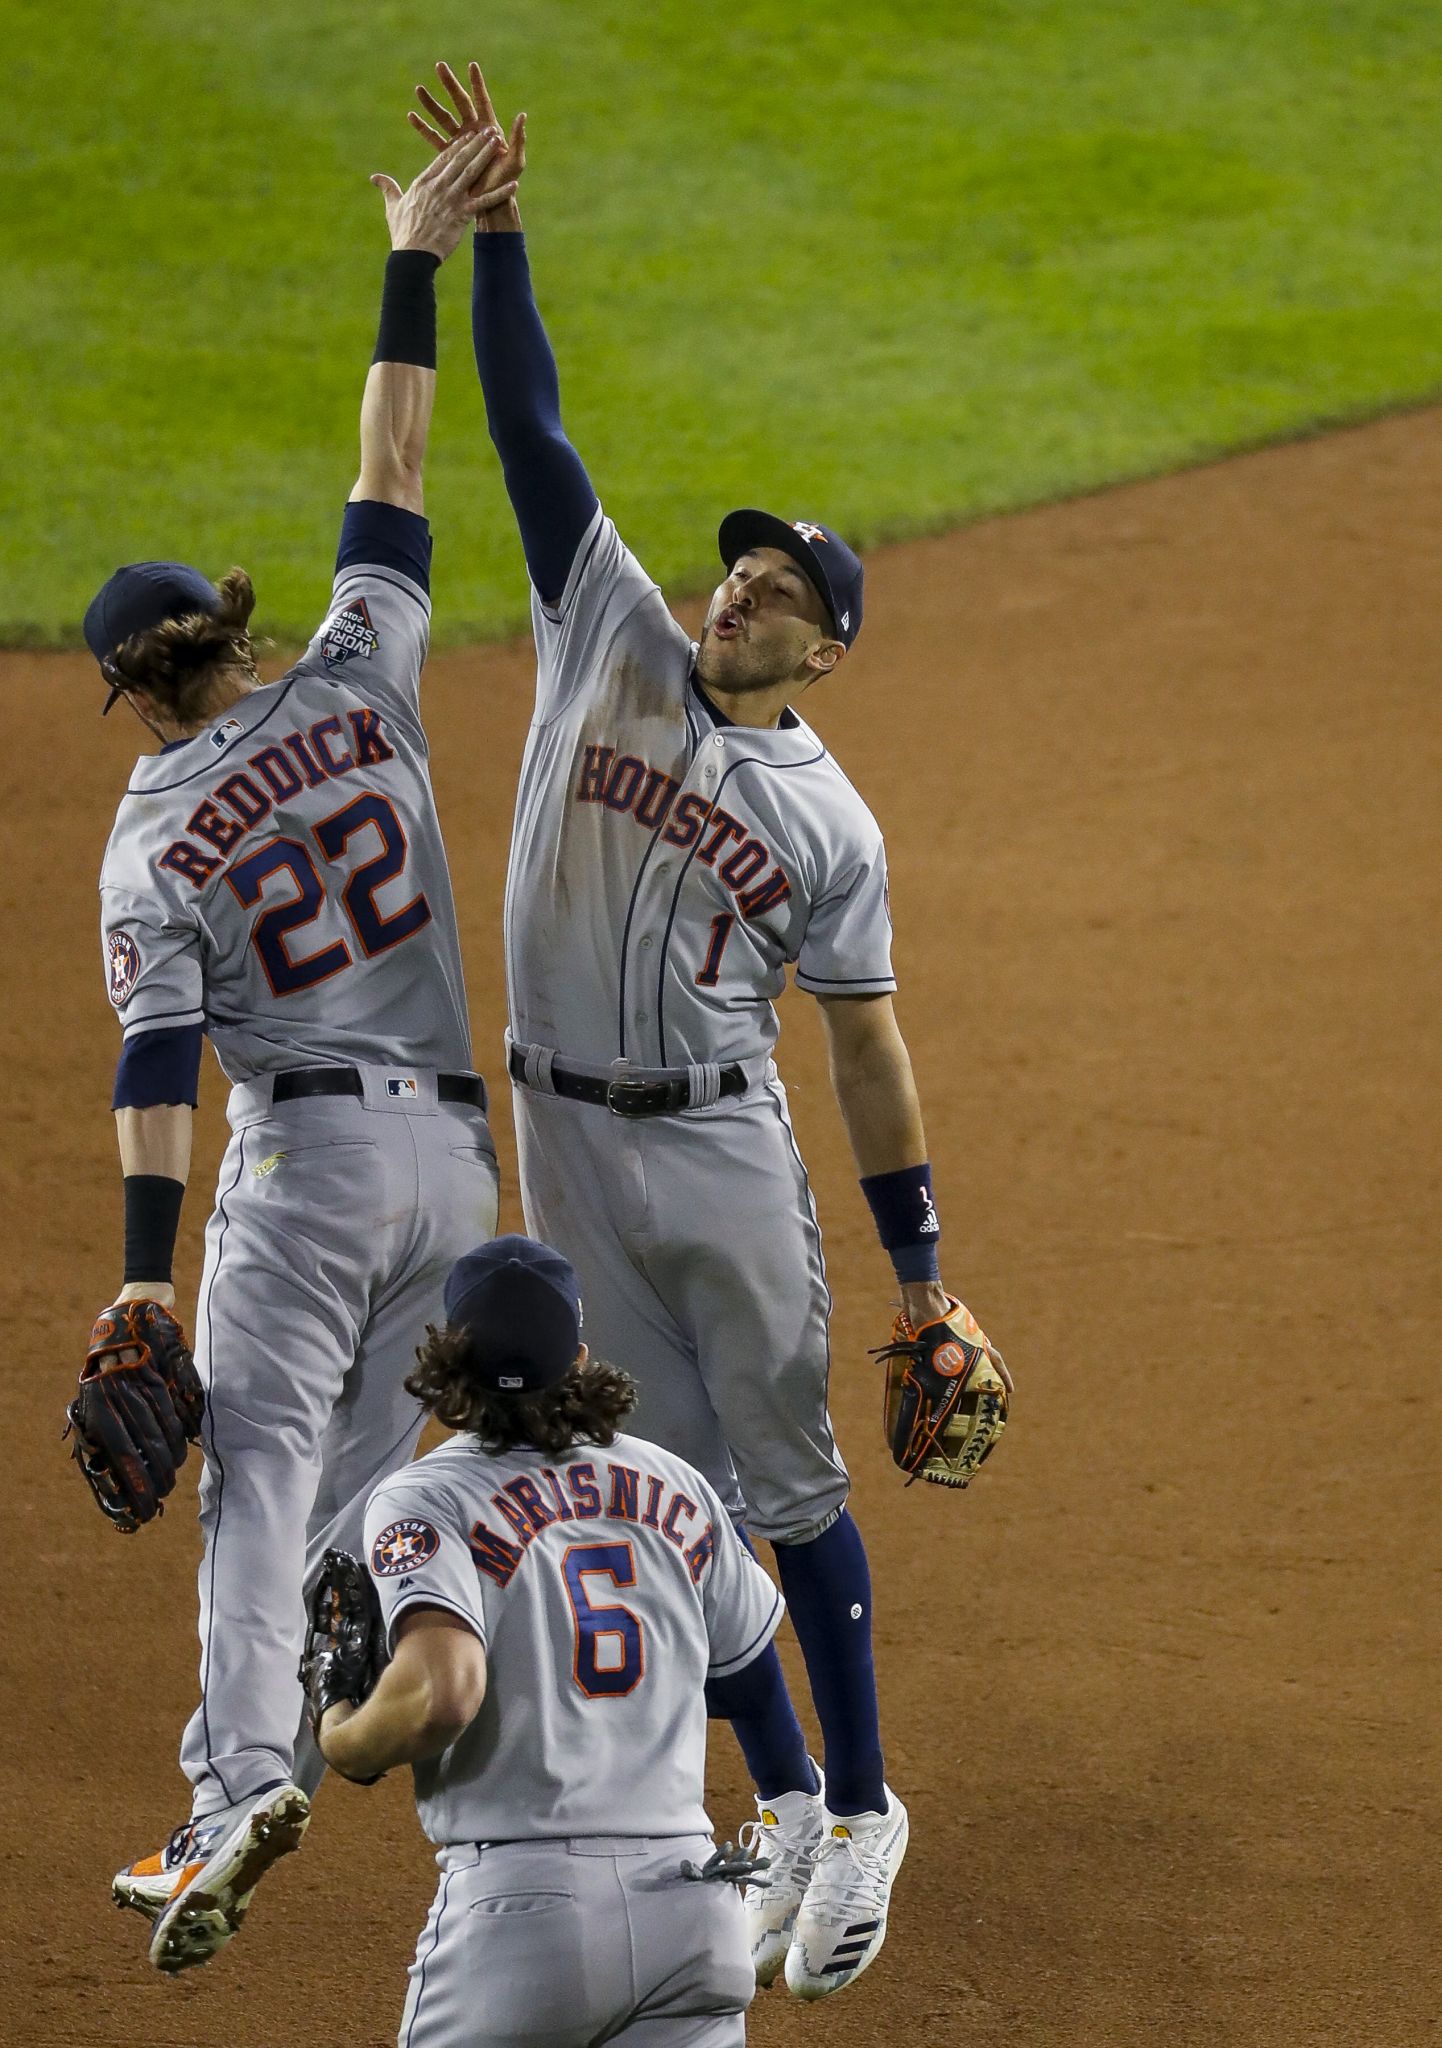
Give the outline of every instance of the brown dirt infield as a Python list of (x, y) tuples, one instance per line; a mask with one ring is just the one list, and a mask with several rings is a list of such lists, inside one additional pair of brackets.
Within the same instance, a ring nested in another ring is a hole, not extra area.
[[(890, 1294), (826, 1086), (811, 1005), (789, 998), (781, 1053), (824, 1218), (837, 1301), (834, 1400), (878, 1583), (879, 1653), (892, 1779), (911, 1804), (914, 1836), (884, 1957), (851, 1993), (813, 2012), (772, 1991), (753, 2009), (753, 2042), (1126, 2048), (1132, 2043), (1430, 2043), (1442, 2033), (1437, 1907), (1437, 1364), (1439, 741), (1435, 708), (1442, 541), (1442, 414), (1421, 414), (881, 553), (871, 562), (867, 636), (813, 716), (888, 828), (906, 1028), (927, 1107), (951, 1275), (1016, 1367), (1015, 1428), (966, 1496), (901, 1490), (878, 1442), (874, 1367)], [(8, 1440), (0, 2038), (30, 2048), (312, 2048), (390, 2044), (432, 1874), (402, 1774), (374, 1791), (328, 1787), (304, 1852), (268, 1879), (245, 1935), (208, 1969), (168, 1983), (148, 1971), (141, 1922), (108, 1906), (110, 1872), (158, 1843), (185, 1807), (173, 1752), (194, 1686), (192, 1484), (164, 1523), (127, 1542), (102, 1527), (57, 1439), (84, 1332), (117, 1276), (118, 1212), (107, 1090), (116, 1047), (100, 980), (93, 881), (135, 729), (93, 716), (96, 684), (79, 659), (9, 656), (0, 675), (12, 767), (4, 870)], [(525, 648), (438, 658), (426, 685), (440, 796), (461, 900), (480, 1063), (499, 1073), (499, 890), (530, 675)], [(210, 1071), (181, 1271), (192, 1290), (221, 1114)], [(730, 1829), (747, 1807), (726, 1738), (714, 1744), (713, 1812)], [(517, 1220), (504, 1089), (496, 1118)]]

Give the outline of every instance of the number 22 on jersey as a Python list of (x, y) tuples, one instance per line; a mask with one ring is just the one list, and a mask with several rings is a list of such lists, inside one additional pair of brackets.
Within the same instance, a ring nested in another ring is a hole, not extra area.
[[(326, 900), (326, 888), (307, 843), (298, 837), (273, 838), (230, 868), (224, 877), (241, 905), (249, 910), (262, 902), (267, 880), (284, 872), (295, 893), (261, 910), (250, 935), (274, 995), (283, 997), (308, 989), (351, 964), (354, 956), (344, 938), (309, 953), (294, 957), (286, 943), (289, 936), (318, 918)], [(340, 890), (340, 902), (363, 957), (373, 959), (429, 924), (433, 913), (423, 892), (389, 915), (383, 915), (374, 900), (379, 889), (402, 873), (408, 852), (404, 829), (389, 798), (366, 791), (314, 826), (312, 835), (326, 863), (339, 861), (354, 836), (369, 829), (379, 840), (379, 851), (352, 870)]]
[(645, 1639), (642, 1621), (631, 1609), (619, 1604), (595, 1604), (586, 1582), (599, 1576), (608, 1579), (613, 1590), (636, 1585), (635, 1554), (629, 1541), (568, 1546), (560, 1563), (576, 1629), (572, 1679), (588, 1700), (624, 1696), (632, 1692), (645, 1675)]

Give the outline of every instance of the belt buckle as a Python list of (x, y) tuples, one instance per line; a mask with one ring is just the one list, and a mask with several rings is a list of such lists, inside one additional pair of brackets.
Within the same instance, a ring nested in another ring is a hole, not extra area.
[(612, 1114), (625, 1118), (635, 1118), (665, 1112), (670, 1105), (671, 1087), (669, 1083), (621, 1078), (608, 1081), (606, 1091), (606, 1106)]

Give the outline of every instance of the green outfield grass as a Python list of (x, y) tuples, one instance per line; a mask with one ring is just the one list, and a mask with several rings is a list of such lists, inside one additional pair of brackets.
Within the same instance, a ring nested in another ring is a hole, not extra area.
[[(485, 60), (501, 111), (529, 110), (533, 163), (523, 196), (539, 294), (561, 359), (568, 423), (608, 506), (652, 571), (675, 588), (710, 580), (717, 515), (738, 501), (829, 519), (864, 543), (1158, 469), (1431, 393), (1442, 384), (1442, 77), (1435, 5), (1329, 0), (1049, 0), (837, 0), (813, 9), (681, 0), (517, 0), (488, 20), (460, 0), (249, 0), (0, 2), (10, 85), (3, 151), (4, 462), (0, 464), (0, 638), (70, 640), (95, 583), (123, 558), (179, 554), (217, 572), (240, 560), (261, 591), (257, 623), (283, 638), (308, 632), (323, 602), (338, 510), (353, 478), (356, 408), (372, 341), (384, 239), (370, 170), (415, 171), (425, 153), (401, 123), (410, 84), (437, 54)], [(470, 362), (465, 250), (442, 278), (442, 375), (429, 468), (438, 638), (494, 633), (522, 619), (526, 589)]]

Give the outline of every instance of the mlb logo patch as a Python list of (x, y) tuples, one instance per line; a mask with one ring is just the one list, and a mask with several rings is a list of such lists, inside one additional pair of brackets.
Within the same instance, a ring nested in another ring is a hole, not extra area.
[(244, 733), (245, 727), (241, 719), (233, 717), (224, 721), (211, 736), (210, 743), (218, 751), (222, 751), (236, 738)]
[(405, 1098), (415, 1098), (418, 1094), (418, 1084), (412, 1076), (391, 1075), (386, 1078), (387, 1093), (392, 1099)]
[(355, 598), (327, 621), (320, 644), (322, 656), (327, 669), (337, 669), (357, 658), (369, 659), (378, 649), (379, 642), (370, 620), (365, 598)]
[(114, 931), (107, 936), (106, 945), (108, 989), (109, 999), (117, 1009), (123, 1006), (138, 980), (141, 965), (138, 949), (128, 934), (122, 931)]

